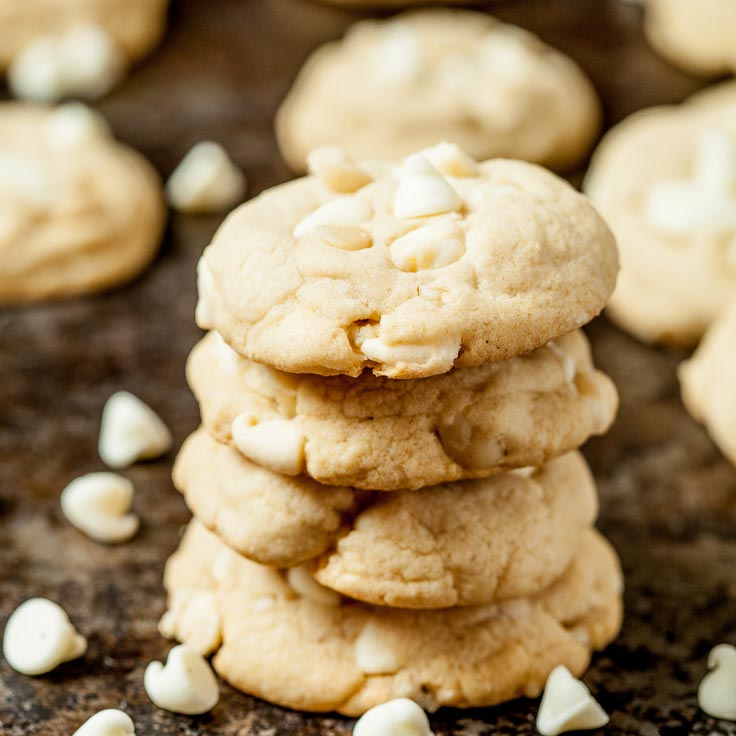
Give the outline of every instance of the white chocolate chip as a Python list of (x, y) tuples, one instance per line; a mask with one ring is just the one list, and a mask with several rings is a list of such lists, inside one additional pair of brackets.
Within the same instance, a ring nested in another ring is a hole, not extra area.
[(41, 101), (52, 101), (71, 96), (77, 96), (95, 99), (105, 94), (122, 78), (128, 62), (112, 36), (101, 26), (91, 23), (81, 23), (65, 29), (60, 35), (43, 35), (31, 41), (14, 58), (8, 70), (8, 83), (15, 96)]
[(275, 419), (257, 423), (250, 414), (240, 414), (233, 422), (231, 427), (233, 442), (238, 450), (246, 457), (258, 465), (284, 475), (298, 475), (303, 471), (304, 455), (305, 435), (295, 422), (285, 419)]
[(460, 259), (465, 252), (465, 235), (463, 231), (456, 223), (449, 221), (441, 221), (429, 223), (412, 231), (393, 241), (390, 246), (390, 253), (393, 264), (402, 271), (413, 272), (423, 270), (440, 268), (451, 264)]
[(371, 177), (364, 171), (338, 146), (323, 146), (312, 151), (307, 158), (307, 164), (308, 172), (322, 180), (332, 191), (343, 194), (353, 193), (372, 181)]
[(171, 207), (179, 212), (196, 214), (220, 212), (242, 201), (246, 190), (246, 180), (243, 173), (230, 158), (226, 150), (216, 142), (204, 141), (193, 146), (180, 162), (168, 180), (166, 186), (167, 200)]
[(364, 674), (390, 674), (396, 672), (401, 666), (396, 654), (387, 644), (379, 626), (370, 620), (362, 630), (355, 642), (355, 660), (358, 667)]
[(474, 159), (454, 143), (442, 142), (430, 148), (424, 149), (421, 153), (438, 171), (447, 176), (460, 177), (475, 177), (479, 175), (479, 167)]
[(339, 606), (341, 601), (341, 596), (336, 592), (319, 584), (315, 579), (308, 564), (304, 564), (299, 566), (290, 568), (287, 572), (287, 581), (290, 587), (299, 595), (315, 603), (327, 606)]
[(362, 224), (369, 220), (373, 214), (372, 207), (366, 202), (354, 196), (340, 196), (322, 205), (307, 216), (297, 224), (293, 231), (294, 237), (302, 237), (312, 232), (319, 226), (325, 225), (332, 226), (353, 226)]
[(78, 658), (85, 653), (87, 646), (86, 639), (77, 633), (64, 610), (54, 602), (43, 598), (35, 598), (27, 601), (17, 608), (7, 621), (3, 638), (3, 654), (9, 665), (18, 672), (28, 675), (39, 675), (49, 672), (64, 662)]
[(373, 707), (365, 712), (355, 725), (352, 732), (353, 736), (433, 736), (428, 719), (423, 709), (415, 702), (406, 698), (398, 698)]
[(547, 343), (546, 347), (550, 349), (562, 362), (565, 379), (568, 384), (573, 384), (577, 371), (576, 363), (574, 357), (564, 352), (554, 340), (552, 340)]
[(399, 217), (408, 218), (430, 216), (460, 210), (462, 203), (459, 195), (437, 169), (421, 154), (413, 154), (406, 159), (399, 170), (399, 183), (394, 196), (393, 207), (394, 214)]
[(98, 113), (83, 103), (73, 102), (62, 105), (55, 109), (45, 124), (44, 129), (45, 140), (50, 147), (60, 150), (65, 150), (84, 145), (93, 139), (109, 137), (111, 133), (110, 128), (105, 119)]
[(736, 721), (736, 647), (726, 644), (720, 644), (711, 650), (707, 663), (709, 671), (704, 677), (698, 688), (698, 705), (706, 713), (712, 717), (727, 720)]
[(144, 674), (144, 687), (150, 699), (160, 708), (176, 713), (191, 715), (200, 714), (213, 710), (219, 699), (219, 690), (216, 678), (210, 666), (201, 654), (185, 644), (173, 647), (169, 652), (165, 665), (157, 661), (149, 663)]
[(343, 250), (352, 251), (368, 248), (372, 245), (372, 240), (370, 235), (365, 229), (354, 226), (332, 226), (320, 225), (313, 231), (316, 237), (333, 247)]
[(134, 395), (126, 391), (119, 391), (112, 395), (106, 403), (103, 411), (99, 441), (99, 454), (103, 461), (111, 467), (120, 468), (126, 467), (139, 460), (159, 457), (169, 450), (173, 440), (170, 432), (164, 423), (152, 409)]
[(530, 478), (536, 472), (537, 468), (533, 466), (526, 466), (512, 469), (507, 472), (523, 478)]
[(412, 28), (406, 23), (399, 21), (395, 21), (386, 25), (383, 34), (383, 40), (376, 50), (376, 63), (374, 68), (377, 70), (379, 78), (391, 84), (406, 85), (416, 80), (422, 73), (426, 65), (419, 38)]
[(536, 720), (537, 730), (544, 736), (556, 736), (562, 732), (597, 729), (607, 724), (609, 717), (590, 693), (588, 689), (580, 680), (576, 679), (564, 665), (558, 665), (551, 672), (547, 680)]
[(395, 366), (401, 363), (425, 364), (431, 362), (441, 366), (451, 367), (459, 351), (459, 343), (451, 339), (438, 345), (392, 344), (388, 344), (379, 337), (372, 337), (364, 340), (360, 345), (360, 351), (367, 359), (389, 366)]
[(197, 283), (198, 299), (195, 310), (195, 322), (200, 329), (209, 330), (214, 328), (214, 321), (211, 306), (211, 295), (215, 288), (215, 283), (214, 278), (204, 258), (205, 257), (201, 257), (198, 262), (197, 269)]
[(127, 714), (122, 711), (115, 709), (105, 709), (93, 715), (86, 721), (74, 732), (73, 736), (135, 736), (135, 730), (133, 721)]
[(76, 527), (95, 540), (105, 543), (117, 543), (125, 541), (134, 536), (139, 527), (139, 519), (135, 514), (129, 513), (134, 493), (133, 484), (127, 479), (114, 473), (98, 472), (82, 476), (72, 481), (61, 493), (61, 507), (66, 518)]
[(479, 431), (461, 414), (449, 420), (442, 421), (438, 427), (439, 437), (443, 447), (448, 456), (463, 467), (473, 469), (486, 469), (498, 465), (504, 459), (504, 449), (499, 437)]

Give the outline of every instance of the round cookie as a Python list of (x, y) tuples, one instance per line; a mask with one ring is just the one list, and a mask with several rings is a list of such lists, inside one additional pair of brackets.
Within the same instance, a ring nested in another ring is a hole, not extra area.
[(588, 322), (602, 309), (614, 287), (618, 265), (616, 246), (610, 231), (586, 199), (565, 182), (538, 166), (516, 161), (494, 160), (479, 164), (449, 143), (407, 158), (398, 168), (379, 162), (357, 166), (334, 148), (314, 160), (316, 174), (271, 189), (230, 213), (200, 260), (197, 322), (203, 329), (215, 328), (239, 354), (288, 372), (357, 376), (366, 368), (391, 378), (419, 378), (504, 359), (533, 349)]
[(111, 35), (129, 59), (134, 62), (146, 55), (161, 38), (165, 25), (168, 0), (0, 0), (0, 28), (4, 31), (0, 35), (0, 70), (6, 68), (21, 49), (39, 36), (59, 34), (75, 24), (93, 23), (102, 27)]
[(508, 157), (530, 161), (554, 168), (567, 168), (579, 162), (589, 149), (600, 126), (600, 106), (594, 89), (579, 67), (570, 59), (522, 29), (499, 22), (489, 15), (467, 11), (440, 9), (410, 12), (387, 20), (367, 20), (352, 25), (344, 39), (321, 46), (305, 64), (276, 116), (276, 132), (282, 154), (293, 170), (304, 172), (310, 150), (326, 144), (338, 144), (354, 157), (396, 159), (443, 140), (452, 140), (476, 158)]
[(365, 373), (356, 378), (289, 374), (247, 360), (229, 348), (216, 332), (211, 332), (192, 351), (187, 366), (187, 379), (199, 404), (205, 426), (219, 441), (228, 443), (255, 462), (278, 472), (305, 473), (322, 483), (376, 490), (414, 489), (463, 478), (482, 477), (514, 467), (536, 466), (582, 445), (591, 435), (605, 433), (613, 420), (617, 406), (617, 393), (609, 378), (594, 369), (587, 340), (582, 332), (573, 332), (527, 354), (472, 368), (464, 368), (426, 379), (395, 381)]
[(305, 478), (288, 478), (260, 469), (199, 429), (185, 443), (175, 464), (174, 481), (197, 519), (220, 536), (233, 549), (258, 563), (289, 567), (310, 560), (318, 582), (345, 595), (371, 604), (410, 608), (437, 608), (493, 602), (533, 594), (548, 586), (569, 564), (583, 534), (594, 522), (598, 508), (595, 485), (584, 459), (577, 453), (570, 453), (535, 470), (530, 468), (485, 479), (386, 494), (350, 493), (347, 489), (323, 486), (322, 494), (314, 482)]
[(621, 274), (608, 306), (610, 317), (642, 340), (687, 346), (695, 343), (736, 292), (736, 84), (731, 82), (699, 94), (682, 106), (655, 108), (636, 113), (610, 131), (595, 153), (584, 188), (614, 232), (621, 256)]
[(703, 423), (719, 448), (736, 465), (736, 367), (736, 300), (723, 312), (709, 329), (694, 355), (680, 366), (679, 371), (683, 400), (687, 409), (696, 420)]
[(213, 663), (216, 671), (236, 688), (283, 706), (307, 711), (336, 711), (353, 717), (396, 696), (416, 699), (424, 708), (489, 706), (522, 696), (538, 697), (552, 668), (562, 663), (579, 676), (588, 665), (592, 651), (603, 648), (620, 629), (622, 580), (618, 560), (607, 542), (595, 532), (588, 532), (571, 566), (556, 582), (537, 596), (489, 606), (462, 607), (441, 611), (412, 611), (367, 606), (347, 599), (299, 596), (279, 571), (252, 563), (231, 552), (213, 535), (192, 521), (179, 549), (167, 564), (165, 580), (170, 606), (159, 627), (164, 635), (181, 640), (205, 653), (217, 650)]
[(165, 217), (158, 174), (138, 153), (115, 141), (101, 117), (77, 103), (56, 108), (6, 103), (0, 105), (0, 304), (91, 293), (124, 282), (140, 273), (157, 252)]
[(715, 75), (736, 71), (736, 48), (733, 41), (736, 36), (736, 4), (729, 0), (644, 0), (645, 18), (645, 34), (655, 49), (674, 64), (696, 74)]

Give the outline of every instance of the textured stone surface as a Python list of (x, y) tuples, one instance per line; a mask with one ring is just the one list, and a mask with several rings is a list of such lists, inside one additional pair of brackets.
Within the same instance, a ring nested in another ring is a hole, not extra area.
[[(136, 510), (142, 518), (142, 530), (130, 544), (112, 548), (97, 546), (63, 521), (58, 502), (59, 492), (72, 477), (102, 467), (95, 450), (101, 408), (109, 394), (122, 387), (134, 392), (160, 411), (180, 442), (197, 423), (196, 406), (184, 383), (184, 359), (199, 335), (193, 323), (195, 261), (219, 220), (174, 215), (161, 256), (146, 276), (127, 288), (102, 297), (0, 312), (0, 627), (14, 607), (30, 596), (46, 595), (63, 604), (91, 644), (85, 657), (39, 679), (16, 675), (0, 659), (0, 731), (9, 736), (71, 733), (87, 716), (104, 707), (125, 707), (135, 720), (139, 734), (325, 735), (349, 732), (350, 721), (286, 712), (222, 687), (222, 699), (212, 715), (194, 718), (175, 716), (153, 708), (141, 688), (147, 661), (164, 656), (169, 646), (155, 631), (164, 603), (160, 581), (163, 564), (189, 515), (168, 480), (172, 456), (124, 472), (137, 484)], [(602, 488), (602, 527), (622, 555), (627, 581), (627, 615), (622, 637), (597, 659), (585, 679), (613, 718), (605, 733), (671, 736), (736, 734), (735, 725), (711, 720), (697, 710), (695, 692), (711, 645), (736, 638), (736, 474), (680, 405), (674, 369), (682, 355), (641, 346), (601, 320), (589, 330), (599, 364), (614, 377), (623, 395), (620, 417), (610, 434), (585, 448)], [(252, 194), (289, 176), (276, 151), (269, 119), (300, 63), (314, 45), (337, 34), (355, 15), (299, 0), (175, 0), (171, 30), (162, 48), (101, 105), (119, 136), (147, 154), (165, 175), (193, 142), (209, 136), (223, 142), (249, 175)], [(639, 106), (681, 100), (701, 84), (665, 65), (643, 43), (638, 9), (619, 0), (518, 0), (495, 5), (501, 18), (519, 22), (578, 59), (594, 78), (612, 122)], [(534, 733), (535, 703), (520, 702), (485, 711), (441, 713), (431, 719), (438, 732), (468, 735)]]

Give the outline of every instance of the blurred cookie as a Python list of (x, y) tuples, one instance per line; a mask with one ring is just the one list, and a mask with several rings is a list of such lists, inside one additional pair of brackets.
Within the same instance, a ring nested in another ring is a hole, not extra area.
[(680, 366), (679, 374), (685, 406), (695, 419), (705, 425), (715, 442), (732, 463), (736, 464), (736, 301), (733, 301), (711, 326), (694, 355)]
[(414, 151), (449, 139), (477, 158), (507, 157), (531, 161), (557, 169), (576, 165), (589, 150), (600, 124), (599, 102), (591, 84), (574, 61), (541, 42), (537, 37), (516, 27), (504, 24), (485, 14), (440, 9), (415, 11), (387, 20), (365, 20), (351, 27), (344, 39), (321, 47), (309, 58), (276, 116), (276, 130), (282, 154), (293, 170), (304, 172), (310, 150), (326, 144), (338, 144), (354, 157), (399, 159)]
[(636, 113), (610, 131), (595, 152), (585, 183), (586, 191), (613, 231), (621, 254), (621, 274), (607, 310), (612, 318), (640, 339), (686, 346), (695, 343), (736, 292), (736, 84), (730, 82), (694, 96), (685, 105), (650, 109)]
[(219, 441), (228, 443), (255, 462), (278, 472), (306, 473), (322, 483), (378, 490), (412, 489), (463, 478), (482, 477), (514, 467), (537, 466), (584, 443), (592, 435), (605, 433), (614, 418), (618, 398), (611, 380), (594, 369), (587, 340), (581, 332), (573, 332), (527, 354), (473, 368), (463, 368), (426, 379), (394, 381), (365, 373), (356, 378), (289, 374), (253, 362), (238, 355), (213, 331), (193, 349), (187, 365), (188, 381), (198, 401), (205, 426)]
[(216, 671), (236, 688), (286, 707), (312, 711), (335, 711), (353, 716), (394, 697), (410, 697), (431, 711), (441, 706), (467, 707), (488, 706), (523, 696), (538, 697), (548, 674), (556, 665), (564, 664), (577, 676), (587, 667), (592, 651), (603, 648), (620, 629), (622, 580), (618, 560), (606, 541), (595, 532), (588, 532), (568, 570), (547, 589), (535, 597), (517, 599), (498, 605), (463, 607), (440, 611), (412, 611), (368, 606), (346, 599), (324, 597), (320, 592), (299, 584), (299, 592), (288, 584), (286, 574), (248, 561), (230, 551), (213, 535), (192, 521), (179, 549), (167, 564), (165, 580), (170, 606), (161, 623), (162, 634), (184, 641), (205, 653), (217, 650), (213, 662)]
[(115, 141), (101, 116), (78, 104), (52, 108), (6, 103), (0, 106), (0, 302), (19, 302), (95, 292), (123, 282), (139, 274), (152, 259), (158, 247), (165, 216), (158, 175), (138, 153)]
[(224, 222), (200, 261), (198, 325), (216, 329), (237, 352), (253, 360), (290, 372), (357, 376), (366, 368), (391, 378), (419, 378), (511, 357), (538, 347), (590, 321), (602, 309), (615, 284), (618, 262), (614, 238), (588, 201), (565, 182), (540, 167), (516, 161), (494, 160), (478, 164), (450, 143), (410, 156), (398, 168), (382, 161), (355, 165), (337, 149), (322, 150), (312, 158), (315, 174), (274, 188), (236, 209)]
[(258, 563), (289, 567), (310, 560), (318, 582), (345, 595), (374, 604), (410, 608), (441, 608), (491, 602), (533, 594), (546, 587), (567, 567), (585, 530), (593, 524), (597, 511), (595, 485), (585, 462), (578, 453), (570, 453), (539, 468), (504, 474), (481, 480), (435, 486), (421, 490), (370, 494), (317, 484), (305, 478), (288, 478), (259, 468), (199, 430), (186, 441), (175, 464), (174, 480), (198, 520), (218, 534), (230, 547)]
[(645, 31), (648, 39), (655, 49), (674, 64), (694, 73), (713, 76), (736, 71), (736, 4), (731, 0), (643, 0), (645, 12)]

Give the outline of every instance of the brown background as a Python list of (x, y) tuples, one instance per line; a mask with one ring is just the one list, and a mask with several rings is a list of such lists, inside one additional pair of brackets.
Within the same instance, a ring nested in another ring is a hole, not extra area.
[[(49, 596), (64, 606), (90, 643), (86, 656), (38, 679), (17, 675), (0, 659), (0, 726), (7, 735), (70, 734), (86, 717), (105, 707), (123, 707), (134, 717), (138, 734), (347, 734), (351, 722), (282, 711), (223, 687), (221, 701), (213, 713), (199, 718), (178, 717), (154, 708), (140, 686), (146, 662), (164, 656), (170, 644), (160, 638), (155, 627), (164, 605), (160, 572), (189, 514), (169, 482), (171, 458), (126, 470), (138, 489), (134, 507), (142, 519), (142, 530), (131, 543), (117, 547), (98, 546), (62, 520), (58, 500), (60, 490), (76, 475), (103, 468), (95, 450), (100, 413), (106, 397), (119, 388), (133, 391), (157, 409), (180, 441), (197, 425), (197, 409), (182, 376), (186, 354), (200, 334), (193, 324), (196, 260), (220, 218), (173, 215), (160, 257), (149, 272), (131, 286), (101, 297), (0, 312), (0, 626), (19, 603), (34, 595)], [(603, 506), (600, 524), (622, 555), (627, 581), (624, 634), (595, 662), (585, 679), (612, 716), (606, 734), (736, 734), (735, 726), (711, 720), (697, 710), (695, 692), (711, 645), (736, 639), (736, 474), (680, 405), (674, 369), (682, 355), (644, 347), (601, 320), (589, 328), (598, 362), (620, 386), (623, 407), (612, 433), (587, 445), (586, 452), (599, 480)], [(147, 154), (164, 176), (193, 143), (206, 137), (221, 141), (248, 173), (251, 195), (289, 177), (272, 140), (271, 116), (303, 59), (318, 43), (336, 36), (358, 15), (299, 0), (174, 0), (169, 32), (161, 48), (100, 105), (119, 137)], [(577, 59), (592, 77), (601, 94), (610, 123), (643, 106), (680, 100), (704, 84), (677, 71), (655, 56), (642, 39), (639, 9), (618, 0), (518, 0), (493, 4), (497, 15), (531, 30)], [(432, 719), (436, 731), (476, 734), (532, 733), (536, 704), (519, 702), (486, 711), (441, 713)]]

